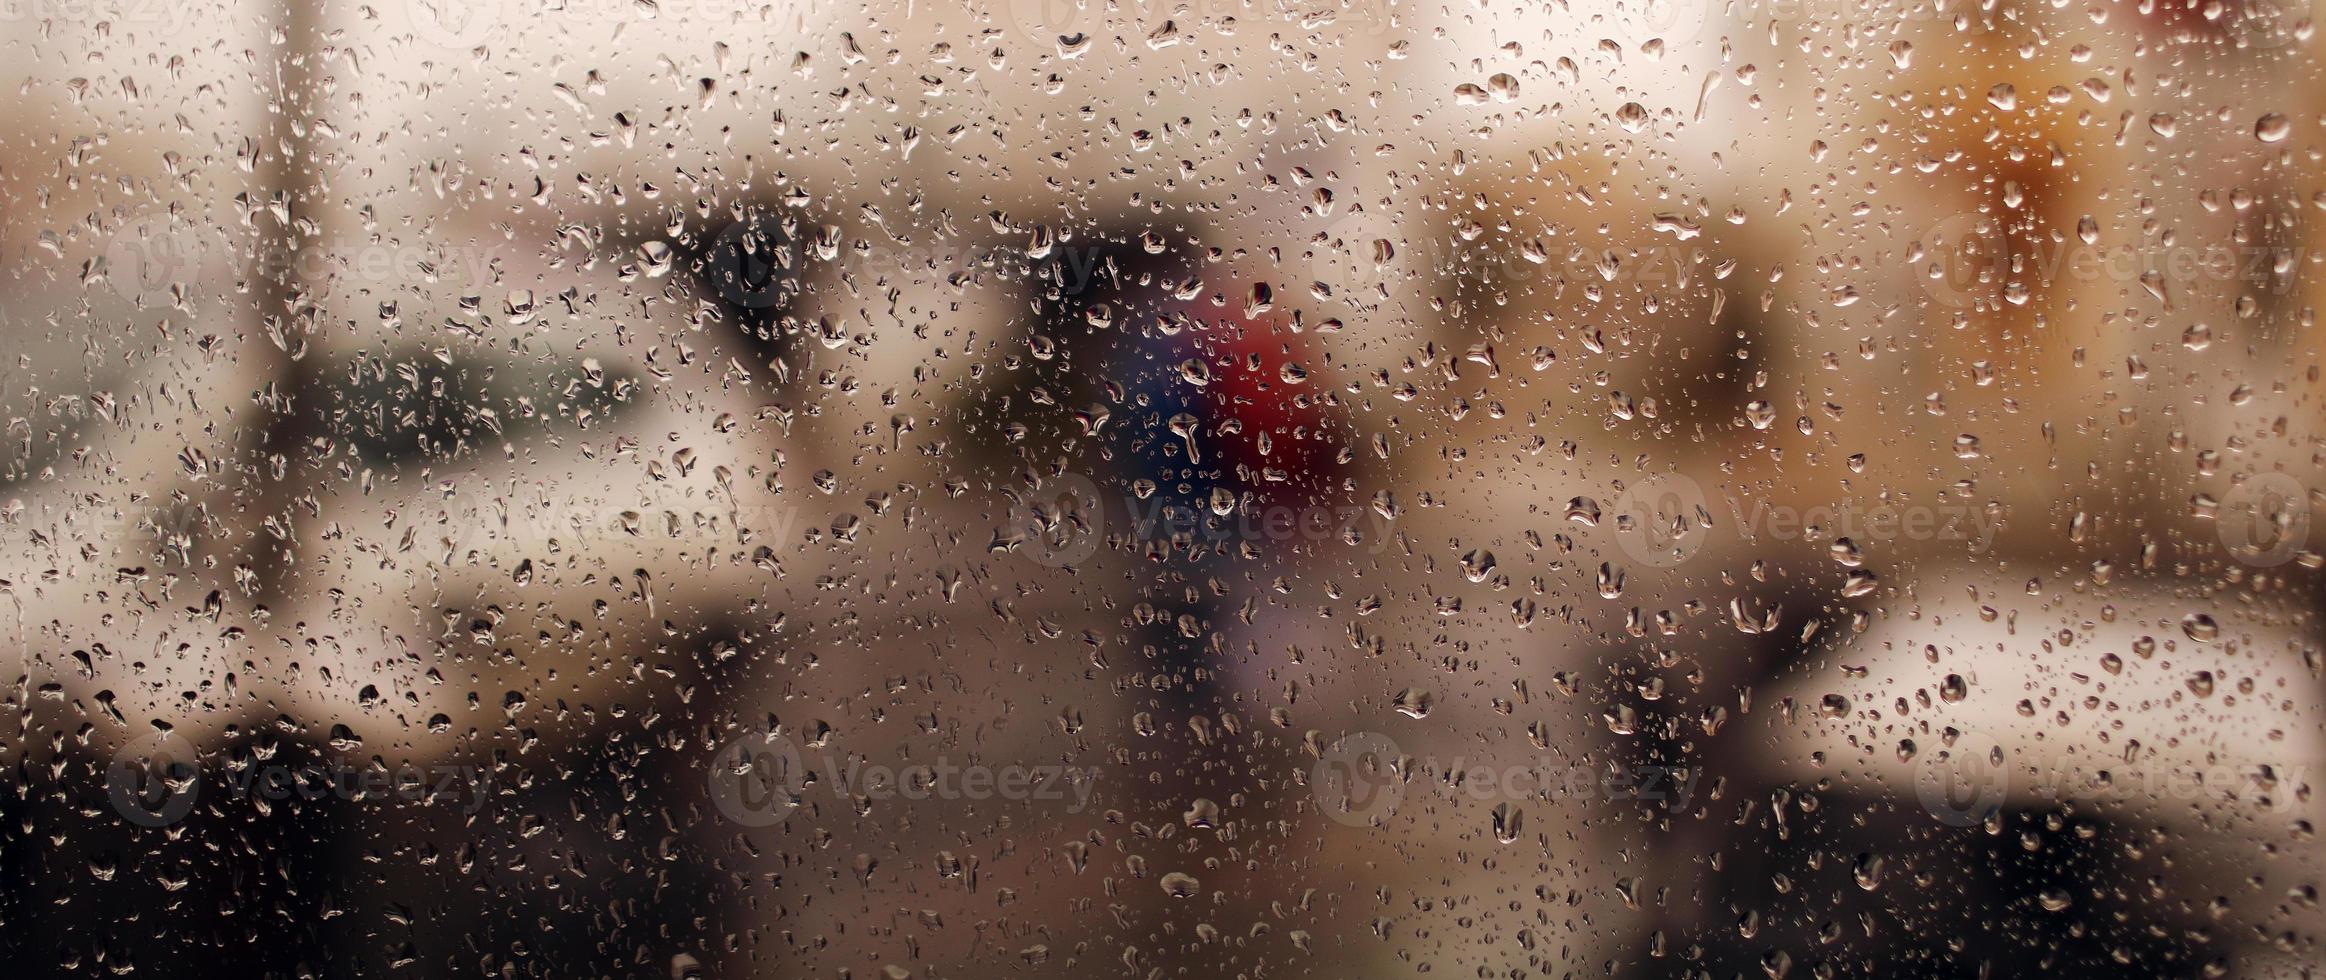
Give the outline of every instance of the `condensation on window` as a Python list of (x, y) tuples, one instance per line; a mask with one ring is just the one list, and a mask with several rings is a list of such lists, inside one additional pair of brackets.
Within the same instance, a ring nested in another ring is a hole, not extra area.
[(2311, 7), (2265, 0), (1529, 0), (873, 0), (869, 5), (738, 0), (0, 0), (0, 591), (0, 947), (26, 976), (883, 978), (2296, 977), (2320, 973), (2326, 576), (2326, 392), (2316, 311), (2326, 292), (2326, 94)]

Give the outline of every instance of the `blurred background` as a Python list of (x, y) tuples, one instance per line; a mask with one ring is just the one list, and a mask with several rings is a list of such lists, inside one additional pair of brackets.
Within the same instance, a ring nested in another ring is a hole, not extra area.
[(2103, 2), (1026, 0), (785, 4), (738, 0), (0, 1), (0, 331), (0, 672), (14, 733), (0, 738), (0, 946), (21, 976), (1010, 977), (2319, 976), (2326, 727), (2320, 673), (2326, 415), (2316, 306), (2326, 294), (2326, 117), (2311, 9), (2263, 0)]

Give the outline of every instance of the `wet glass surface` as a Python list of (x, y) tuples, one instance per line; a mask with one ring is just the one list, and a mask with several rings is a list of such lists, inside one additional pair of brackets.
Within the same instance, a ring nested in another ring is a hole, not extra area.
[(786, 5), (745, 0), (381, 0), (222, 5), (161, 0), (0, 0), (0, 329), (0, 708), (0, 948), (23, 976), (713, 978), (2316, 977), (2321, 953), (2321, 485), (2326, 109), (2310, 7), (2262, 2), (1067, 0)]

